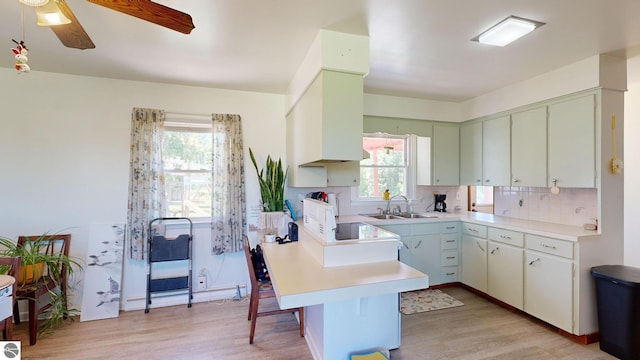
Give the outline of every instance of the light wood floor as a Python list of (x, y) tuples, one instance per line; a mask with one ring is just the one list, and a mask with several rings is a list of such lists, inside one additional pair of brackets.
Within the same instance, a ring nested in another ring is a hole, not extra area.
[[(22, 343), (22, 359), (257, 359), (311, 359), (307, 344), (298, 334), (297, 324), (293, 315), (287, 314), (258, 318), (254, 345), (248, 345), (249, 323), (246, 319), (249, 302), (244, 299), (239, 301), (220, 301), (193, 304), (192, 309), (182, 306), (152, 309), (148, 315), (141, 311), (122, 312), (118, 318), (86, 322), (75, 321), (38, 340), (37, 345), (29, 346), (25, 322), (16, 327), (15, 335)], [(515, 314), (458, 287), (441, 289), (466, 304), (460, 307), (412, 315), (402, 315), (402, 348), (390, 352), (393, 359), (615, 359), (598, 349), (598, 344), (581, 345), (559, 335), (521, 315)]]

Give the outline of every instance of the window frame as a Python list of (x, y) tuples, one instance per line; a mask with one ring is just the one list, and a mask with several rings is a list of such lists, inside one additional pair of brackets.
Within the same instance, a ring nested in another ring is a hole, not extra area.
[[(362, 138), (368, 137), (400, 139), (404, 140), (404, 166), (377, 166), (365, 165), (365, 167), (376, 168), (404, 168), (404, 174), (405, 178), (404, 191), (403, 195), (408, 196), (406, 197), (414, 202), (416, 191), (416, 160), (416, 136), (409, 134), (390, 134), (378, 132), (374, 133), (363, 133)], [(370, 205), (381, 202), (386, 203), (381, 197), (361, 197), (359, 193), (359, 185), (351, 186), (351, 201), (352, 205)], [(398, 194), (390, 194), (393, 196)], [(359, 174), (360, 177), (360, 169)]]
[[(212, 137), (213, 135), (212, 131), (213, 127), (210, 119), (191, 119), (176, 117), (177, 118), (165, 119), (163, 126), (163, 132), (169, 131), (180, 132), (203, 133), (209, 133)], [(213, 176), (211, 168), (205, 169), (167, 169), (164, 164), (164, 153), (163, 156), (163, 172), (165, 177), (172, 174), (183, 174), (187, 173), (192, 174), (206, 174), (212, 178)], [(195, 223), (211, 223), (211, 215), (207, 216), (186, 216)], [(165, 217), (172, 217), (169, 211), (169, 206), (167, 202), (166, 207)], [(168, 189), (165, 188), (166, 199), (168, 200)], [(210, 201), (211, 203), (213, 194), (211, 194)]]

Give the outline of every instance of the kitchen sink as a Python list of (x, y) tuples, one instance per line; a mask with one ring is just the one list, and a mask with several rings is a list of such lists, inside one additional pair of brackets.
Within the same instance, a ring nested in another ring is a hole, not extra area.
[(434, 215), (429, 215), (417, 213), (402, 213), (395, 215), (404, 218), (438, 218), (438, 216)]
[(367, 214), (363, 216), (365, 216), (377, 219), (385, 220), (394, 219), (402, 219), (405, 217), (397, 216), (399, 215), (385, 214)]
[(360, 214), (364, 216), (381, 220), (400, 219), (407, 219), (428, 218), (438, 218), (438, 216), (434, 215), (423, 214), (417, 213), (399, 213), (395, 214)]

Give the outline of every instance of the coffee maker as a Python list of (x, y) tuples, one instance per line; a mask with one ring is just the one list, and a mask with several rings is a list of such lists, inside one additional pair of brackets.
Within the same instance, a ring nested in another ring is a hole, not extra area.
[(434, 194), (435, 198), (434, 211), (439, 212), (446, 212), (446, 204), (445, 202), (446, 198), (446, 194)]

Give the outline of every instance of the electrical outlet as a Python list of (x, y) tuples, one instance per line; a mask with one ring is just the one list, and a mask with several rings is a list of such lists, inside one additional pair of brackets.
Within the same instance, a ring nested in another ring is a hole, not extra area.
[(206, 276), (198, 276), (197, 279), (197, 289), (200, 290), (205, 290), (207, 289), (207, 285)]

